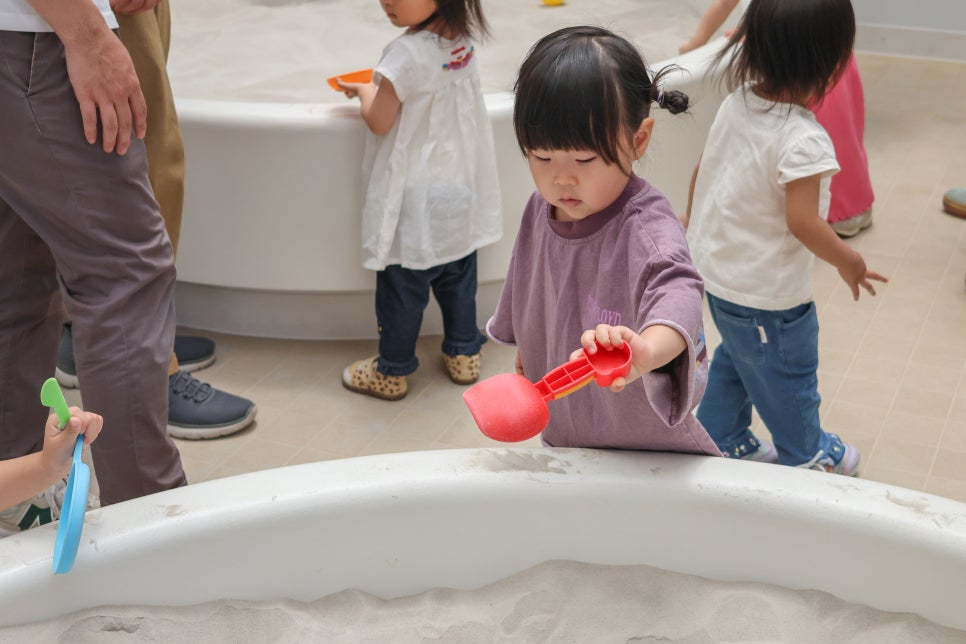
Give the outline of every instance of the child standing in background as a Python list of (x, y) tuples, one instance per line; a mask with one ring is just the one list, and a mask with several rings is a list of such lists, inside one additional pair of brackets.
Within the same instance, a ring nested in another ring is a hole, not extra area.
[(473, 38), (488, 33), (479, 0), (384, 0), (381, 4), (391, 23), (407, 30), (384, 49), (370, 84), (340, 83), (347, 96), (360, 98), (362, 116), (369, 128), (364, 161), (363, 266), (377, 271), (376, 311), (379, 334), (379, 355), (349, 364), (342, 374), (343, 385), (349, 390), (393, 401), (408, 394), (407, 376), (419, 367), (415, 349), (424, 311), (432, 290), (441, 308), (444, 326), (443, 359), (450, 378), (458, 384), (471, 384), (479, 378), (481, 345), (486, 341), (476, 322), (477, 250), (501, 238), (500, 198), (493, 138), (478, 75)]
[[(832, 179), (830, 188), (831, 200), (827, 220), (838, 235), (846, 238), (854, 236), (872, 224), (871, 212), (874, 196), (864, 142), (865, 118), (864, 93), (858, 67), (853, 54), (838, 81), (825, 96), (815, 100), (807, 106), (814, 112), (817, 120), (827, 131), (833, 143), (840, 170)], [(679, 47), (679, 53), (685, 53), (705, 44), (720, 27), (738, 4), (738, 0), (713, 0), (692, 36)]]
[[(854, 15), (849, 0), (752, 0), (728, 46), (717, 55), (717, 64), (731, 54), (727, 76), (733, 91), (721, 104), (695, 172), (687, 213), (683, 216), (695, 262), (704, 279), (710, 311), (722, 339), (712, 359), (707, 390), (697, 415), (726, 456), (772, 461), (779, 463), (851, 475), (858, 473), (859, 450), (821, 428), (817, 385), (818, 327), (811, 279), (815, 255), (835, 266), (857, 301), (860, 287), (875, 295), (871, 280), (886, 281), (881, 275), (868, 270), (861, 255), (839, 239), (825, 221), (829, 203), (828, 180), (838, 169), (831, 139), (806, 106), (825, 94), (849, 65), (855, 31)], [(757, 409), (775, 442), (774, 448), (751, 433), (752, 405)]]
[(556, 401), (541, 439), (549, 446), (642, 449), (722, 455), (692, 412), (705, 386), (707, 363), (702, 328), (702, 281), (690, 258), (682, 229), (664, 195), (632, 171), (632, 165), (649, 147), (654, 121), (649, 115), (652, 102), (676, 114), (688, 110), (688, 97), (681, 92), (658, 89), (666, 69), (652, 79), (638, 51), (626, 40), (602, 28), (585, 26), (564, 28), (540, 39), (522, 63), (515, 86), (514, 125), (518, 143), (529, 164), (537, 189), (525, 208), (503, 290), (495, 313), (486, 326), (494, 342), (518, 345), (517, 372), (534, 380), (569, 359), (578, 344), (595, 351), (595, 338), (606, 350), (627, 341), (633, 353), (633, 368), (626, 378), (615, 379), (610, 391), (591, 385)]

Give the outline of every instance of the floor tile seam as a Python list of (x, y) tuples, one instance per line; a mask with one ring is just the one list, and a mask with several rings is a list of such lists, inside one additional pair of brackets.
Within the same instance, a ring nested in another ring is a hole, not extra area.
[[(947, 410), (946, 417), (943, 422), (927, 475), (927, 479), (932, 476), (941, 451), (943, 443), (947, 430), (951, 423), (954, 403)], [(960, 391), (966, 381), (966, 362), (961, 366), (959, 379), (956, 385), (955, 391)]]

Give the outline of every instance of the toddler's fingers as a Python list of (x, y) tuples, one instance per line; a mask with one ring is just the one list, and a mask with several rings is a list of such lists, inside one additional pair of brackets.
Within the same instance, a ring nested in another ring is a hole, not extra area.
[(888, 283), (888, 278), (876, 272), (872, 271), (868, 271), (866, 276), (867, 278), (886, 283)]
[(85, 425), (84, 432), (86, 445), (92, 443), (99, 435), (103, 426), (103, 417), (97, 414), (87, 412), (85, 414)]
[[(597, 349), (596, 345), (597, 339), (597, 329), (593, 330), (587, 330), (582, 333), (580, 337), (580, 345), (590, 354), (595, 353)], [(574, 359), (579, 352), (579, 351), (573, 353), (570, 359)]]
[(596, 327), (595, 332), (595, 339), (603, 346), (609, 348), (620, 346), (623, 342), (622, 327), (617, 327), (601, 324)]

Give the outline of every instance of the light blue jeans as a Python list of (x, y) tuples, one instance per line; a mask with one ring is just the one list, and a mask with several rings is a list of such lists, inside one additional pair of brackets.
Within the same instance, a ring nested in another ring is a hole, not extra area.
[(814, 303), (809, 302), (787, 310), (769, 311), (740, 306), (707, 294), (711, 315), (722, 339), (711, 360), (707, 387), (697, 412), (697, 417), (724, 454), (737, 456), (757, 448), (757, 440), (750, 428), (753, 405), (772, 435), (781, 465), (797, 465), (810, 461), (819, 451), (828, 449), (833, 441), (821, 427), (819, 417), (820, 397), (817, 389), (818, 345), (818, 322)]

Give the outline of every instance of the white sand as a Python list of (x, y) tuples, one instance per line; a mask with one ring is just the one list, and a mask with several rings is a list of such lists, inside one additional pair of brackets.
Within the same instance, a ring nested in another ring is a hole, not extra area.
[[(326, 86), (325, 78), (376, 64), (385, 45), (403, 32), (390, 24), (376, 0), (169, 0), (172, 13), (172, 43), (168, 69), (175, 95), (181, 98), (276, 102), (344, 102), (348, 99)], [(484, 0), (484, 8), (493, 36), (478, 46), (482, 80), (485, 92), (511, 89), (517, 69), (528, 49), (542, 36), (568, 24), (594, 24), (608, 27), (635, 42), (651, 66), (675, 56), (678, 45), (690, 35), (701, 14), (688, 3), (676, 0), (572, 0), (558, 7), (547, 7), (539, 0)]]
[(190, 607), (109, 607), (90, 610), (42, 623), (0, 630), (0, 641), (110, 644), (114, 642), (390, 642), (452, 642), (686, 642), (695, 644), (742, 641), (793, 642), (850, 642), (876, 644), (923, 642), (934, 644), (966, 642), (966, 632), (942, 627), (915, 615), (885, 612), (846, 602), (824, 592), (791, 590), (762, 584), (719, 582), (644, 566), (601, 566), (553, 560), (475, 591), (437, 589), (418, 595), (386, 601), (359, 591), (347, 590), (312, 603), (221, 601)]

